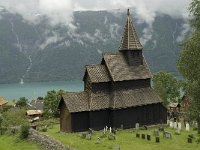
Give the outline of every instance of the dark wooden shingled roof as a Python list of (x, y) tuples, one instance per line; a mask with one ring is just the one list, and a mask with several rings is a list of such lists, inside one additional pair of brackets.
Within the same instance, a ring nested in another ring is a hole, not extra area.
[(70, 113), (71, 112), (77, 112), (88, 111), (89, 109), (89, 105), (88, 100), (89, 100), (87, 92), (66, 92), (66, 93), (62, 95), (62, 97)]
[(139, 106), (151, 104), (161, 103), (162, 101), (155, 91), (151, 88), (149, 87), (150, 88), (145, 88), (130, 90), (126, 90), (116, 91), (116, 92), (114, 96), (112, 107), (114, 109), (125, 108)]
[(121, 53), (117, 53), (119, 54), (104, 54), (103, 58), (110, 74), (110, 77), (111, 75), (113, 81), (118, 81), (131, 80), (144, 79), (151, 78), (151, 73), (147, 64), (145, 60), (145, 58), (143, 58), (143, 65), (135, 66), (129, 66), (126, 61), (124, 57)]
[(111, 103), (111, 97), (112, 93), (106, 92), (100, 92), (98, 93), (91, 93), (90, 101), (89, 108), (90, 106), (90, 110), (100, 110), (108, 108), (111, 108), (112, 107), (110, 101)]
[(125, 24), (124, 32), (122, 37), (121, 42), (119, 49), (120, 50), (142, 50), (142, 46), (139, 40), (135, 29), (133, 25), (129, 11), (128, 9), (127, 17), (126, 26)]
[(126, 108), (151, 104), (161, 103), (162, 101), (152, 88), (148, 87), (150, 88), (145, 88), (130, 90), (122, 90), (111, 93), (107, 92), (97, 93), (92, 93), (89, 98), (86, 92), (74, 93), (67, 93), (63, 95), (63, 98), (66, 105), (69, 111), (70, 112), (74, 112), (91, 111), (107, 109), (107, 108), (116, 109)]
[(86, 68), (86, 70), (91, 81), (93, 83), (107, 82), (111, 81), (110, 77), (109, 76), (108, 70), (106, 69), (105, 65), (87, 65)]

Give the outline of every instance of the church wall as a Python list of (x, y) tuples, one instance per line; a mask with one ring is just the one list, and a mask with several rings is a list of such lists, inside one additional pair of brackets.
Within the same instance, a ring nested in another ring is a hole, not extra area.
[(71, 132), (71, 115), (66, 106), (63, 100), (61, 100), (59, 108), (60, 110), (60, 130), (63, 132)]
[(86, 71), (84, 78), (84, 91), (91, 91), (91, 87), (92, 85), (87, 72)]
[(105, 82), (103, 83), (93, 83), (92, 86), (92, 92), (96, 93), (97, 92), (110, 92), (111, 90), (111, 82)]
[(90, 128), (94, 129), (95, 130), (100, 130), (104, 128), (106, 126), (110, 126), (110, 111), (108, 110), (101, 110), (99, 111), (92, 111), (89, 113), (90, 121)]
[(142, 65), (143, 62), (142, 59), (143, 61), (142, 50), (133, 50), (135, 51), (131, 50), (126, 50), (121, 52), (122, 53), (123, 53), (125, 58), (127, 62), (130, 66), (135, 66)]
[(124, 81), (121, 81), (115, 82), (115, 89), (118, 90), (126, 90), (131, 89), (144, 88), (152, 86), (150, 84), (151, 80), (149, 79), (141, 79), (139, 80)]
[(78, 112), (76, 113), (72, 113), (71, 115), (72, 127), (72, 131), (75, 132), (87, 131), (89, 128), (89, 112)]
[(167, 118), (166, 109), (163, 105), (159, 103), (160, 104), (154, 104), (141, 106), (129, 108), (116, 110), (113, 110), (112, 113), (113, 118), (112, 119), (112, 126), (116, 128), (120, 128), (122, 124), (124, 128), (133, 128), (137, 122), (141, 125), (153, 125), (161, 123), (166, 123)]

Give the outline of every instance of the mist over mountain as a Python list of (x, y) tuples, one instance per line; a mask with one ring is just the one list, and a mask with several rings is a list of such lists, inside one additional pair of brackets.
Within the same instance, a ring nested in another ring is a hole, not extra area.
[[(53, 81), (74, 80), (78, 80), (82, 79), (84, 72), (84, 66), (88, 64), (95, 64), (100, 63), (103, 52), (116, 52), (118, 49), (126, 19), (126, 14), (123, 12), (114, 13), (109, 11), (75, 11), (73, 14), (73, 19), (72, 24), (65, 25), (61, 23), (52, 26), (49, 22), (49, 18), (37, 13), (33, 14), (39, 17), (39, 22), (35, 23), (31, 23), (23, 18), (20, 14), (13, 14), (2, 8), (0, 10), (0, 83), (8, 83), (19, 82), (22, 78), (25, 82), (42, 81)], [(178, 58), (180, 50), (179, 43), (188, 35), (189, 27), (184, 18), (176, 17), (172, 17), (168, 15), (157, 13), (155, 18), (151, 23), (147, 23), (139, 16), (132, 14), (134, 24), (136, 28), (139, 37), (144, 48), (144, 53), (152, 72), (163, 70), (168, 71), (176, 75), (178, 75), (176, 68), (176, 62)]]

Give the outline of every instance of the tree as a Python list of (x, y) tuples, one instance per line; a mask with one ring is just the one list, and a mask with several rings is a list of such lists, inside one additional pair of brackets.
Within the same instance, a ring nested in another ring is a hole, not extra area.
[(56, 92), (55, 90), (51, 90), (53, 91), (48, 91), (47, 94), (44, 99), (44, 116), (47, 117), (55, 117), (58, 113), (58, 105), (61, 98), (61, 95), (65, 92), (62, 90), (60, 90)]
[(5, 112), (2, 114), (3, 118), (2, 126), (4, 127), (8, 127), (6, 128), (10, 127), (24, 125), (28, 125), (28, 120), (26, 115), (26, 111), (23, 107), (22, 109), (17, 109), (13, 111), (9, 111)]
[(200, 10), (200, 0), (192, 0), (189, 7), (189, 11), (191, 16), (190, 24), (192, 29), (192, 32), (189, 38), (181, 44), (182, 50), (178, 63), (178, 69), (182, 74), (186, 81), (187, 79), (188, 86), (187, 90), (189, 95), (191, 99), (191, 104), (190, 106), (188, 115), (190, 120), (197, 121), (198, 125), (198, 133), (200, 133), (200, 77), (200, 66), (199, 68), (200, 60)]
[(163, 100), (163, 104), (166, 106), (168, 105), (169, 101), (176, 102), (180, 99), (180, 84), (178, 79), (169, 73), (162, 71), (161, 72), (155, 73), (153, 77), (153, 86), (156, 91)]
[(20, 107), (24, 107), (27, 106), (28, 102), (28, 99), (24, 97), (20, 97), (18, 101), (17, 100), (16, 105)]

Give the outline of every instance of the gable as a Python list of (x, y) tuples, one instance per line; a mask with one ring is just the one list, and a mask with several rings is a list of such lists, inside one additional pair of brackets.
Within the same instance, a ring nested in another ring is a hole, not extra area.
[(88, 94), (85, 92), (68, 92), (64, 94), (63, 93), (62, 98), (65, 104), (69, 111), (70, 112), (76, 112), (89, 111), (88, 100)]
[(106, 69), (105, 65), (90, 65), (86, 66), (86, 71), (89, 77), (89, 78), (93, 84), (94, 83), (107, 82), (111, 81), (111, 80), (108, 73), (107, 69)]

